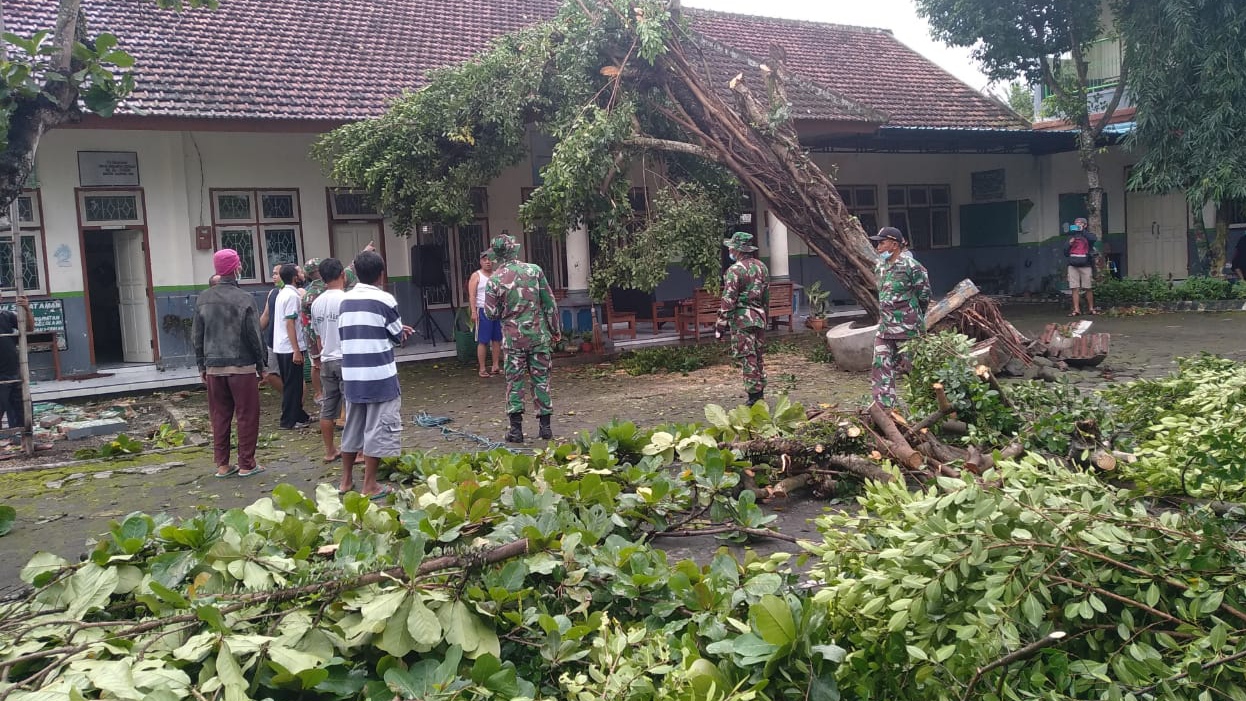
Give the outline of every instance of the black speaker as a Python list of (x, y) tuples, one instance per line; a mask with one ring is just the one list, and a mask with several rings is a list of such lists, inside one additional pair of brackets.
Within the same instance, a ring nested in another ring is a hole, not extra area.
[(411, 285), (418, 288), (437, 287), (446, 285), (445, 266), (445, 248), (440, 245), (425, 244), (411, 247), (410, 254)]

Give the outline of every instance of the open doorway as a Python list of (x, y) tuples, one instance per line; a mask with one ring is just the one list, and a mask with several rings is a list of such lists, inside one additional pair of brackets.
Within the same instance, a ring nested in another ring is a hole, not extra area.
[(154, 363), (154, 339), (152, 333), (146, 255), (143, 231), (126, 229), (121, 230), (84, 230), (84, 271), (89, 304), (91, 334), (96, 367), (127, 363)]

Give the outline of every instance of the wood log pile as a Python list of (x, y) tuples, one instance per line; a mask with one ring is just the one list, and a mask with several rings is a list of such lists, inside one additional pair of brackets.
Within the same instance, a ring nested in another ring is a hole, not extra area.
[(996, 373), (1055, 381), (1059, 376), (1055, 371), (1075, 367), (1095, 367), (1106, 359), (1110, 348), (1110, 333), (1088, 333), (1092, 322), (1083, 320), (1068, 324), (1048, 324), (1038, 339), (1029, 339), (1004, 318), (997, 303), (989, 297), (981, 294), (971, 280), (964, 280), (942, 299), (931, 306), (927, 314), (927, 327), (932, 332), (954, 330), (976, 341), (972, 356)]
[[(808, 489), (818, 497), (834, 494), (837, 481), (893, 481), (894, 473), (885, 469), (884, 461), (898, 468), (903, 479), (919, 484), (940, 476), (960, 478), (965, 471), (980, 476), (993, 468), (998, 460), (1017, 459), (1026, 451), (1019, 439), (1000, 445), (954, 445), (945, 439), (969, 435), (969, 428), (957, 415), (940, 385), (932, 385), (940, 408), (918, 421), (908, 421), (899, 413), (874, 404), (862, 411), (819, 410), (807, 412), (808, 421), (796, 435), (721, 443), (720, 447), (736, 450), (756, 465), (769, 464), (773, 470), (760, 487), (758, 469), (747, 470), (744, 487), (754, 490), (761, 501), (786, 498), (798, 490)], [(1071, 468), (1114, 471), (1119, 461), (1133, 461), (1133, 456), (1112, 450), (1093, 420), (1078, 421), (1067, 455), (1060, 456)], [(998, 392), (1006, 406), (1012, 406), (1005, 388), (985, 366), (978, 367), (979, 375)]]

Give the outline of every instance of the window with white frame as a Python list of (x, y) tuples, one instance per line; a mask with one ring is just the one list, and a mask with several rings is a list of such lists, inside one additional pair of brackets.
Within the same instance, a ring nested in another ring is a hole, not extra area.
[(82, 225), (86, 227), (111, 227), (140, 226), (145, 225), (143, 194), (140, 190), (100, 190), (93, 189), (78, 191), (79, 207)]
[[(525, 244), (526, 258), (541, 267), (551, 287), (556, 290), (565, 289), (567, 285), (567, 274), (565, 256), (565, 237), (556, 237), (551, 235), (546, 227), (542, 225), (531, 227), (525, 234)], [(521, 188), (521, 202), (527, 202), (536, 188)]]
[(909, 240), (910, 247), (916, 250), (951, 247), (952, 243), (950, 208), (950, 187), (946, 185), (894, 185), (888, 187), (888, 212), (890, 225), (900, 229)]
[(364, 191), (347, 189), (331, 188), (329, 192), (332, 218), (336, 220), (378, 220), (383, 218), (371, 199)]
[(232, 248), (239, 253), (243, 268), (239, 279), (244, 282), (259, 282), (268, 280), (268, 271), (280, 264), (301, 262), (302, 256), (301, 213), (297, 190), (240, 190), (212, 190), (212, 210), (218, 248)]
[[(18, 211), (18, 225), (21, 255), (23, 291), (27, 294), (47, 294), (43, 273), (44, 246), (40, 204), (38, 191), (26, 190), (16, 200)], [(16, 289), (15, 258), (12, 230), (7, 211), (0, 218), (0, 289), (11, 291)]]
[(837, 185), (836, 188), (850, 214), (857, 217), (863, 229), (867, 234), (872, 235), (878, 231), (878, 212), (877, 189), (874, 185)]

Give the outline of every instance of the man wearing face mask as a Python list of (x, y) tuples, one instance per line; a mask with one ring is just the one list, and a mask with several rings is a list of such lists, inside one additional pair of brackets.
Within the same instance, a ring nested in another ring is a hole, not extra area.
[(752, 244), (753, 236), (745, 232), (736, 232), (722, 244), (727, 247), (733, 263), (723, 275), (722, 298), (716, 326), (716, 339), (730, 333), (733, 355), (741, 364), (749, 407), (763, 399), (766, 381), (763, 363), (763, 345), (769, 305), (769, 272), (767, 266), (756, 257), (757, 247)]
[(895, 227), (885, 227), (869, 239), (875, 244), (879, 259), (875, 269), (879, 299), (879, 323), (875, 343), (873, 367), (871, 373), (872, 394), (876, 403), (888, 410), (900, 404), (896, 392), (896, 373), (907, 372), (911, 364), (908, 354), (901, 350), (902, 344), (926, 331), (925, 312), (931, 298), (928, 271), (908, 252), (903, 234)]

